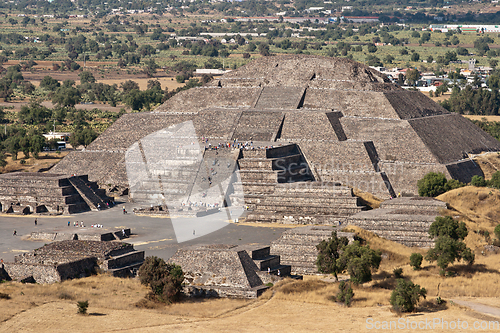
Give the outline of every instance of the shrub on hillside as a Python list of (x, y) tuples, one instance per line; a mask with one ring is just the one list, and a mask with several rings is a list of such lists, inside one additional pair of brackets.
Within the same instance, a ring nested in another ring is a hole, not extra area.
[(147, 257), (141, 266), (138, 273), (140, 282), (145, 285), (149, 285), (151, 289), (151, 292), (148, 297), (165, 303), (171, 303), (179, 300), (182, 288), (182, 283), (184, 280), (184, 274), (180, 266), (173, 264), (168, 264), (162, 259), (155, 256)]
[(83, 315), (87, 313), (88, 305), (88, 301), (78, 301), (77, 304), (78, 309), (78, 313)]
[(500, 171), (496, 171), (492, 176), (491, 179), (488, 183), (489, 187), (494, 187), (492, 188), (500, 189)]
[(393, 270), (393, 273), (395, 277), (395, 278), (399, 279), (397, 278), (402, 278), (403, 269), (401, 268), (397, 268)]
[(412, 253), (410, 257), (410, 264), (413, 268), (415, 270), (420, 270), (423, 258), (423, 255), (419, 253)]
[(497, 239), (500, 240), (500, 224), (496, 226), (494, 230), (494, 233)]
[(350, 284), (345, 282), (346, 281), (341, 281), (339, 287), (339, 291), (336, 296), (337, 301), (340, 302), (344, 303), (345, 305), (349, 307), (351, 305), (354, 294), (353, 290)]
[(390, 302), (394, 310), (398, 312), (411, 312), (415, 310), (418, 303), (421, 297), (426, 298), (426, 288), (420, 288), (419, 284), (414, 284), (413, 282), (402, 279), (398, 279), (396, 287), (391, 294)]
[(440, 173), (430, 172), (421, 179), (417, 183), (419, 195), (423, 197), (435, 197), (448, 191), (465, 186), (466, 185), (457, 180), (451, 179), (447, 180), (444, 174)]
[(480, 187), (484, 187), (488, 184), (482, 176), (474, 175), (471, 180), (471, 185), (473, 186)]

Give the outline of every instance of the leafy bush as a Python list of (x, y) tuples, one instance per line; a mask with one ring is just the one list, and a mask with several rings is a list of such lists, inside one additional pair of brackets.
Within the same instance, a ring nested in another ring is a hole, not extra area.
[(393, 270), (393, 271), (395, 278), (402, 278), (403, 269), (401, 268), (397, 268)]
[(457, 180), (453, 179), (449, 179), (446, 184), (445, 186), (445, 190), (448, 191), (462, 187), (466, 186), (465, 185), (465, 184)]
[(413, 282), (402, 279), (398, 279), (396, 287), (391, 294), (390, 302), (394, 310), (398, 312), (411, 312), (415, 310), (418, 303), (421, 297), (426, 298), (426, 292), (425, 288), (420, 288), (420, 286), (413, 283)]
[(336, 296), (337, 301), (340, 302), (344, 303), (345, 305), (349, 307), (351, 305), (354, 294), (353, 290), (350, 284), (345, 282), (346, 281), (341, 281), (339, 287), (339, 291)]
[(471, 185), (473, 186), (480, 187), (484, 187), (488, 184), (482, 176), (474, 175), (471, 180)]
[(78, 309), (78, 313), (83, 315), (87, 313), (88, 305), (88, 301), (78, 301), (77, 303)]
[(440, 173), (430, 172), (421, 179), (417, 183), (419, 195), (423, 197), (435, 197), (448, 191), (465, 186), (466, 185), (457, 180), (451, 179), (447, 180), (444, 174)]
[(171, 303), (179, 300), (182, 288), (182, 283), (184, 280), (184, 274), (180, 266), (173, 264), (168, 264), (162, 259), (155, 256), (147, 257), (141, 266), (138, 273), (141, 283), (145, 285), (149, 285), (151, 289), (150, 298), (166, 303)]
[(496, 226), (494, 230), (494, 233), (497, 239), (500, 240), (500, 224)]
[(413, 268), (415, 270), (420, 270), (423, 258), (423, 255), (419, 253), (412, 253), (410, 257), (410, 264)]
[(445, 175), (441, 173), (430, 172), (417, 182), (418, 190), (419, 195), (423, 197), (435, 197), (441, 194), (447, 192), (445, 187), (447, 182)]
[(496, 171), (492, 176), (490, 181), (488, 182), (489, 186), (498, 189), (500, 189), (500, 171)]

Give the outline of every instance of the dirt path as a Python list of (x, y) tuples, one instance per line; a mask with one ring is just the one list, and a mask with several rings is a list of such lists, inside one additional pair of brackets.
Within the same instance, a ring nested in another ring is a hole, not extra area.
[(487, 305), (475, 302), (469, 301), (464, 300), (452, 299), (453, 302), (459, 305), (468, 307), (473, 310), (480, 313), (500, 318), (500, 308)]

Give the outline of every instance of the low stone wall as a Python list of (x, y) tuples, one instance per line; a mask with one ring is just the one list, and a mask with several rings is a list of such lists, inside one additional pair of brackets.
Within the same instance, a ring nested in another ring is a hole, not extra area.
[(205, 297), (209, 298), (218, 297), (241, 298), (245, 298), (249, 299), (256, 298), (261, 295), (264, 291), (268, 289), (267, 287), (257, 288), (247, 288), (249, 289), (241, 288), (235, 288), (216, 286), (191, 286), (185, 286), (183, 289), (184, 294), (190, 297)]
[(60, 282), (61, 278), (59, 273), (54, 265), (31, 264), (17, 263), (12, 263), (4, 263), (4, 268), (5, 270), (12, 280), (20, 281), (25, 279), (31, 277), (38, 283), (51, 283)]

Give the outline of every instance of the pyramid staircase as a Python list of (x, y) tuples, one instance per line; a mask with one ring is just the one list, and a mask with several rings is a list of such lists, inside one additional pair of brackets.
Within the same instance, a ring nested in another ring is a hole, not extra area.
[(70, 180), (69, 181), (87, 204), (92, 211), (98, 211), (100, 206), (100, 209), (107, 209), (106, 201), (108, 198), (105, 193), (105, 190), (99, 188), (96, 182), (91, 182), (88, 180), (88, 176), (74, 176), (67, 179)]
[(247, 222), (264, 222), (298, 224), (319, 224), (338, 225), (348, 217), (367, 208), (359, 205), (358, 198), (353, 196), (352, 189), (336, 183), (323, 183), (316, 181), (298, 145), (292, 144), (275, 148), (254, 150), (243, 150), (238, 163), (243, 193), (236, 193), (244, 196), (245, 205), (249, 211), (247, 215)]

